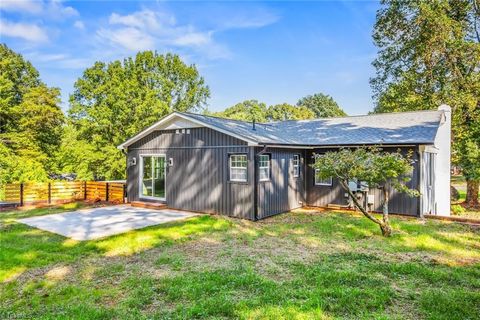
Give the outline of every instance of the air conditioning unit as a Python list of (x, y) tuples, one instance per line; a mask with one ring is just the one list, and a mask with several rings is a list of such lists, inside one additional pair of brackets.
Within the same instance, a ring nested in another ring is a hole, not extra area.
[(374, 195), (370, 195), (370, 193), (367, 197), (367, 203), (370, 205), (374, 205), (375, 201), (375, 199)]

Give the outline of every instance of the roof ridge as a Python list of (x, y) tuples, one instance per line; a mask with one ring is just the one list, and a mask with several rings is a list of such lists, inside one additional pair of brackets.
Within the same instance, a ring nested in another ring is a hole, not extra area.
[[(218, 119), (232, 121), (240, 122), (246, 124), (250, 124), (253, 122), (242, 120), (234, 119), (221, 117), (217, 116), (201, 114), (197, 113), (189, 112), (185, 112), (175, 111), (175, 112), (187, 115), (201, 116), (204, 117)], [(257, 123), (261, 123), (263, 122), (259, 122)]]
[(366, 117), (388, 115), (409, 114), (435, 112), (443, 112), (440, 110), (416, 110), (412, 111), (403, 111), (391, 112), (375, 113), (363, 115), (356, 115), (337, 117), (326, 117), (310, 119), (294, 120), (295, 119), (287, 120), (282, 120), (264, 123), (267, 124), (272, 124), (288, 122), (309, 122), (322, 120), (341, 119), (359, 118), (364, 117)]
[[(357, 115), (333, 117), (326, 117), (310, 119), (294, 120), (293, 119), (289, 120), (283, 120), (267, 122), (257, 122), (257, 124), (268, 125), (290, 122), (311, 122), (324, 120), (341, 119), (345, 119), (367, 117), (387, 115), (388, 116), (402, 114), (410, 114), (434, 112), (443, 112), (437, 109), (433, 109), (431, 110), (422, 110), (404, 111), (388, 112), (376, 113), (361, 115)], [(212, 115), (208, 115), (190, 112), (185, 112), (175, 111), (175, 112), (187, 115), (199, 116), (223, 120), (233, 121), (245, 124), (251, 124), (252, 122), (250, 121), (234, 119), (217, 116)]]

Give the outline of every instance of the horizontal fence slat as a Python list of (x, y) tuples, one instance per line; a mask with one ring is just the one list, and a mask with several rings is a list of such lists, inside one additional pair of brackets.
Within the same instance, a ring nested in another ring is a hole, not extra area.
[[(52, 181), (54, 182), (23, 183), (23, 203), (28, 204), (45, 203), (58, 201), (79, 200), (85, 199), (90, 200), (101, 200), (120, 201), (124, 201), (124, 183), (108, 183), (108, 195), (107, 192), (107, 182), (99, 181)], [(17, 183), (10, 183), (3, 186), (3, 201), (20, 203), (22, 199), (21, 190), (21, 184)]]

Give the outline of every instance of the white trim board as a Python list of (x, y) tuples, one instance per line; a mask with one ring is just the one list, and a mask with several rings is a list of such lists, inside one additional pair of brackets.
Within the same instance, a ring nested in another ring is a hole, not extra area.
[[(138, 192), (140, 200), (141, 199), (146, 199), (162, 201), (166, 201), (167, 175), (167, 159), (166, 154), (144, 153), (146, 154), (139, 154), (139, 173), (140, 173), (138, 181), (139, 187)], [(165, 197), (146, 196), (142, 194), (143, 186), (143, 176), (144, 166), (143, 168), (144, 161), (143, 157), (163, 157), (164, 159), (164, 187)]]

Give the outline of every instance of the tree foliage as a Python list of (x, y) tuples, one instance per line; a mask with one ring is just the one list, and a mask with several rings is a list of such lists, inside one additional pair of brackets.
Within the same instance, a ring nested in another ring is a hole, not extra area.
[(318, 93), (301, 98), (296, 105), (299, 107), (304, 107), (311, 110), (315, 114), (315, 118), (341, 117), (347, 115), (340, 107), (337, 103), (331, 96), (321, 93)]
[(0, 48), (0, 183), (32, 181), (43, 181), (48, 179), (48, 174), (56, 169), (55, 162), (50, 160), (54, 155), (61, 141), (62, 127), (64, 116), (59, 105), (59, 97), (60, 93), (57, 88), (49, 88), (41, 81), (37, 70), (21, 56), (2, 44)]
[(301, 106), (301, 107), (294, 106), (286, 103), (268, 106), (264, 103), (256, 100), (246, 100), (219, 112), (206, 112), (207, 115), (211, 115), (226, 118), (245, 121), (253, 121), (254, 119), (258, 122), (278, 121), (287, 120), (298, 120), (311, 119), (315, 116), (313, 112), (305, 107)]
[(254, 100), (245, 100), (245, 101), (238, 103), (233, 106), (227, 108), (223, 111), (217, 112), (207, 112), (207, 114), (220, 117), (238, 120), (246, 121), (250, 121), (265, 122), (267, 119), (267, 107), (265, 103)]
[[(333, 152), (327, 152), (322, 155), (317, 155), (315, 164), (313, 166), (317, 171), (318, 176), (322, 178), (332, 177), (336, 178), (349, 195), (358, 209), (370, 220), (379, 225), (384, 236), (390, 236), (392, 231), (389, 221), (388, 203), (392, 190), (396, 190), (400, 192), (404, 192), (411, 196), (418, 196), (418, 191), (409, 188), (406, 184), (410, 179), (413, 168), (411, 164), (411, 154), (405, 156), (399, 152), (384, 152), (379, 148), (370, 148), (344, 149)], [(349, 181), (359, 181), (371, 188), (378, 188), (382, 190), (383, 196), (382, 202), (383, 212), (382, 220), (378, 219), (364, 208), (358, 201), (356, 197), (349, 188)]]
[[(476, 0), (457, 0), (453, 1), (443, 0), (421, 1), (382, 0), (382, 8), (378, 11), (373, 37), (375, 43), (379, 48), (378, 56), (373, 64), (376, 69), (376, 76), (370, 80), (376, 102), (375, 112), (385, 112), (435, 109), (443, 103), (452, 106), (453, 161), (460, 164), (469, 183), (480, 179), (471, 169), (480, 167), (477, 157), (471, 155), (472, 148), (478, 150), (480, 146), (478, 139), (474, 138), (479, 119), (478, 114), (480, 107), (480, 10)], [(478, 198), (472, 199), (478, 206)]]
[[(194, 65), (186, 65), (176, 54), (161, 55), (151, 51), (138, 53), (135, 57), (109, 63), (97, 62), (91, 67), (85, 70), (82, 77), (75, 82), (74, 91), (70, 98), (69, 121), (77, 131), (76, 136), (70, 131), (63, 141), (68, 144), (75, 143), (79, 147), (88, 151), (88, 155), (77, 154), (84, 163), (77, 162), (78, 166), (82, 165), (86, 177), (114, 179), (125, 177), (125, 156), (115, 147), (128, 138), (173, 111), (193, 111), (202, 109), (210, 93), (208, 88)], [(70, 145), (63, 145), (64, 150), (70, 149)], [(66, 168), (76, 164), (67, 162)]]
[(303, 120), (316, 118), (314, 112), (304, 106), (295, 106), (285, 103), (282, 104), (279, 104), (270, 106), (267, 110), (266, 116), (267, 118), (275, 121), (290, 120)]
[(320, 93), (305, 97), (300, 99), (296, 106), (285, 103), (268, 106), (264, 103), (256, 100), (246, 100), (219, 112), (212, 112), (206, 111), (205, 114), (226, 118), (247, 121), (253, 121), (254, 119), (258, 122), (292, 120), (301, 120), (312, 119), (322, 117), (347, 116), (346, 114), (331, 97)]

